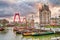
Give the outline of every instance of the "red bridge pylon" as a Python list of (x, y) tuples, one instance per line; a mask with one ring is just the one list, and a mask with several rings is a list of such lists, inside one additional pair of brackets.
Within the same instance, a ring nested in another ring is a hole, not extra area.
[(15, 13), (14, 18), (14, 20), (12, 21), (16, 22), (16, 16), (18, 16), (19, 20), (18, 22), (21, 22), (20, 15), (19, 13)]

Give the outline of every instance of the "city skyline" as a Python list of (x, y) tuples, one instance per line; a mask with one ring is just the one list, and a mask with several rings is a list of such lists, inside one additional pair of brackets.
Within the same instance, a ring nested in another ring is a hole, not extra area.
[[(36, 3), (39, 4), (39, 3), (43, 3), (49, 5), (49, 7), (51, 11), (51, 15), (52, 17), (59, 16), (60, 14), (60, 0), (55, 0), (57, 1), (53, 0), (32, 0), (34, 1), (30, 0), (29, 1), (27, 0), (0, 0), (0, 18), (7, 18), (8, 16), (8, 20), (10, 18), (11, 20), (15, 12), (19, 12), (22, 16), (24, 16), (31, 13), (37, 13), (38, 11), (36, 7), (37, 7)], [(40, 6), (41, 6), (41, 5), (40, 4)]]

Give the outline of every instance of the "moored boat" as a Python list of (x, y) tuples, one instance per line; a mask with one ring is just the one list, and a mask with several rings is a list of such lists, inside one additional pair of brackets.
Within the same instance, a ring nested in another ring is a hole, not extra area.
[(46, 35), (55, 34), (52, 32), (45, 32), (37, 33), (31, 32), (33, 33), (23, 33), (23, 36), (37, 36)]
[(19, 29), (16, 27), (14, 27), (13, 30), (16, 31)]
[(18, 31), (17, 30), (16, 34), (22, 34), (22, 32)]
[(5, 29), (2, 27), (0, 27), (0, 31), (3, 31)]

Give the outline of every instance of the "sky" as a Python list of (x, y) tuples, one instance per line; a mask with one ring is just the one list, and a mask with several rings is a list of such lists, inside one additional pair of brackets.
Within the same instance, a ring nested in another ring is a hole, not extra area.
[(26, 16), (28, 14), (33, 13), (37, 13), (37, 11), (38, 11), (36, 7), (37, 7), (36, 2), (38, 4), (39, 3), (43, 3), (47, 5), (49, 5), (49, 7), (51, 11), (51, 17), (54, 17), (60, 15), (60, 0), (0, 0), (0, 18), (12, 18), (10, 17), (15, 16), (13, 15), (17, 12), (19, 12), (21, 16)]

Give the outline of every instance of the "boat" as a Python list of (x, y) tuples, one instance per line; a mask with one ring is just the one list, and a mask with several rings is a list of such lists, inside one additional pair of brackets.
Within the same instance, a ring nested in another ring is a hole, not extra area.
[(16, 27), (14, 27), (13, 30), (16, 31), (19, 29)]
[(19, 28), (16, 32), (16, 34), (21, 34), (25, 32), (25, 31), (22, 27), (22, 29)]
[(33, 33), (26, 32), (28, 33), (23, 33), (23, 36), (37, 36), (46, 35), (55, 34), (52, 32), (45, 32), (37, 33), (31, 32)]
[(16, 34), (22, 34), (22, 32), (17, 31)]
[(23, 31), (16, 31), (16, 34), (23, 34), (25, 32)]
[(24, 30), (26, 28), (22, 27), (14, 27), (13, 30), (15, 31)]
[(0, 31), (3, 31), (5, 29), (2, 27), (0, 27)]
[(30, 31), (23, 27), (19, 27), (17, 31), (16, 30), (16, 34), (22, 34), (26, 32), (30, 32)]

